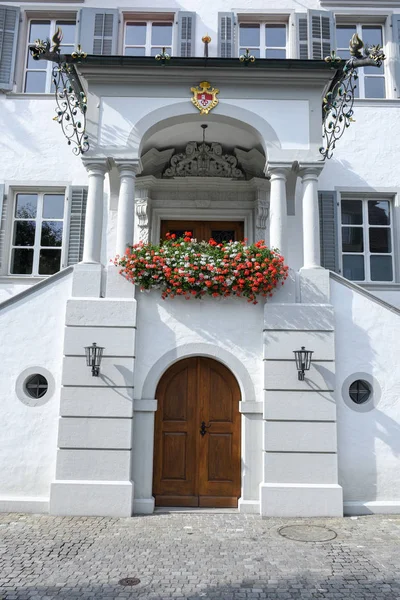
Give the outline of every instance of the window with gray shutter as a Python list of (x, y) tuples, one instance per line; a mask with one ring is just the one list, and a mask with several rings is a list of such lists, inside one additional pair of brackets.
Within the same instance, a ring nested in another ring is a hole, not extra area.
[(396, 47), (394, 64), (395, 66), (395, 87), (396, 97), (400, 97), (400, 14), (392, 14), (392, 39), (395, 49)]
[(119, 15), (118, 10), (110, 9), (84, 8), (80, 10), (79, 23), (79, 31), (78, 38), (81, 45), (88, 54), (105, 55), (113, 55), (117, 53), (117, 44), (118, 22)]
[(297, 57), (302, 60), (306, 60), (309, 58), (308, 47), (308, 23), (307, 14), (306, 13), (302, 14), (296, 14), (297, 38)]
[(222, 58), (229, 58), (233, 57), (234, 53), (234, 13), (228, 12), (224, 12), (222, 13), (218, 13), (218, 20), (219, 24), (218, 29), (218, 56)]
[(195, 31), (196, 13), (192, 12), (184, 12), (182, 11), (178, 13), (178, 52), (180, 57), (191, 57), (195, 55)]
[(70, 199), (71, 203), (70, 210), (69, 236), (68, 255), (67, 266), (80, 262), (83, 255), (84, 235), (85, 219), (87, 199), (87, 187), (78, 187), (72, 186), (70, 193)]
[(7, 200), (5, 196), (5, 184), (0, 184), (0, 270), (3, 270), (5, 263), (5, 242), (6, 226), (7, 204)]
[(308, 10), (308, 32), (309, 58), (316, 60), (322, 60), (330, 54), (332, 49), (335, 48), (334, 39), (334, 23), (333, 14), (328, 11), (324, 11)]
[(338, 250), (337, 237), (337, 193), (334, 191), (318, 191), (319, 207), (320, 241), (321, 265), (325, 268), (335, 272), (339, 272)]
[(5, 90), (11, 90), (13, 86), (13, 80), (16, 52), (17, 40), (19, 21), (19, 8), (9, 7), (11, 6), (0, 5), (0, 89)]

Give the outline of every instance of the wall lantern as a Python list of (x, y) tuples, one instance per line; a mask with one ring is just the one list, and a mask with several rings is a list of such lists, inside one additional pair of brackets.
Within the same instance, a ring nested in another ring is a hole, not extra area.
[(100, 365), (102, 358), (104, 347), (99, 347), (95, 342), (90, 346), (85, 347), (87, 366), (91, 367), (92, 371), (92, 376), (98, 376), (100, 371)]
[(305, 371), (310, 369), (311, 362), (313, 351), (306, 350), (303, 345), (300, 350), (293, 351), (295, 355), (296, 365), (298, 372), (298, 380), (303, 381), (305, 378)]

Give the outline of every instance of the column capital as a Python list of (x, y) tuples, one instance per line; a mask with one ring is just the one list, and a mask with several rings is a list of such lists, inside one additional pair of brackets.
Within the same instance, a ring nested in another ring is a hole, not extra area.
[(109, 160), (107, 159), (90, 159), (81, 159), (89, 175), (93, 174), (94, 175), (105, 175), (105, 173), (109, 171), (110, 167)]
[(267, 164), (265, 168), (265, 175), (269, 176), (270, 180), (282, 179), (286, 181), (289, 175), (292, 170), (292, 165), (269, 165)]
[(135, 177), (141, 169), (141, 163), (140, 159), (124, 159), (120, 160), (114, 160), (115, 164), (118, 169), (120, 176), (128, 176)]
[(298, 173), (302, 180), (302, 181), (317, 180), (323, 169), (323, 165), (309, 164), (311, 165), (300, 165)]

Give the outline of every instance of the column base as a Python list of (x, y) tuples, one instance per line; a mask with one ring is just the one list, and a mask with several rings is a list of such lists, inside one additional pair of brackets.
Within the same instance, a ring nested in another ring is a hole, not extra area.
[(238, 502), (238, 507), (239, 513), (252, 514), (260, 514), (260, 502), (257, 500), (243, 500), (240, 498)]
[(343, 494), (341, 486), (337, 484), (301, 484), (263, 483), (260, 486), (261, 516), (270, 517), (343, 517)]
[(65, 480), (55, 482), (51, 485), (50, 500), (50, 514), (66, 516), (96, 516), (119, 517), (132, 517), (133, 482), (127, 481), (69, 481)]
[(133, 502), (133, 513), (136, 514), (151, 514), (154, 512), (155, 504), (155, 500), (153, 496), (152, 498), (140, 499), (135, 499)]

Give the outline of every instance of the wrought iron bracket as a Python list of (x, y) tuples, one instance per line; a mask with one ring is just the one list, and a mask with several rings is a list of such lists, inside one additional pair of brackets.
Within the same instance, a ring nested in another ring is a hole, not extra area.
[(366, 46), (355, 33), (350, 41), (349, 47), (351, 57), (340, 70), (343, 61), (333, 50), (330, 56), (326, 57), (325, 61), (339, 70), (333, 81), (330, 89), (323, 100), (322, 112), (323, 124), (323, 146), (319, 149), (323, 160), (332, 158), (336, 143), (343, 135), (345, 131), (355, 119), (353, 117), (354, 111), (353, 109), (358, 76), (358, 68), (366, 66), (380, 67), (385, 57), (382, 48), (378, 46)]
[(60, 124), (68, 144), (73, 146), (72, 150), (75, 155), (83, 154), (89, 150), (89, 144), (86, 129), (87, 98), (77, 75), (74, 63), (78, 63), (86, 59), (87, 55), (80, 46), (70, 55), (61, 55), (60, 48), (63, 35), (59, 27), (52, 39), (52, 46), (49, 40), (36, 40), (34, 45), (29, 47), (33, 60), (47, 60), (54, 64), (52, 71), (52, 82), (54, 87), (56, 102), (56, 115), (53, 119)]

